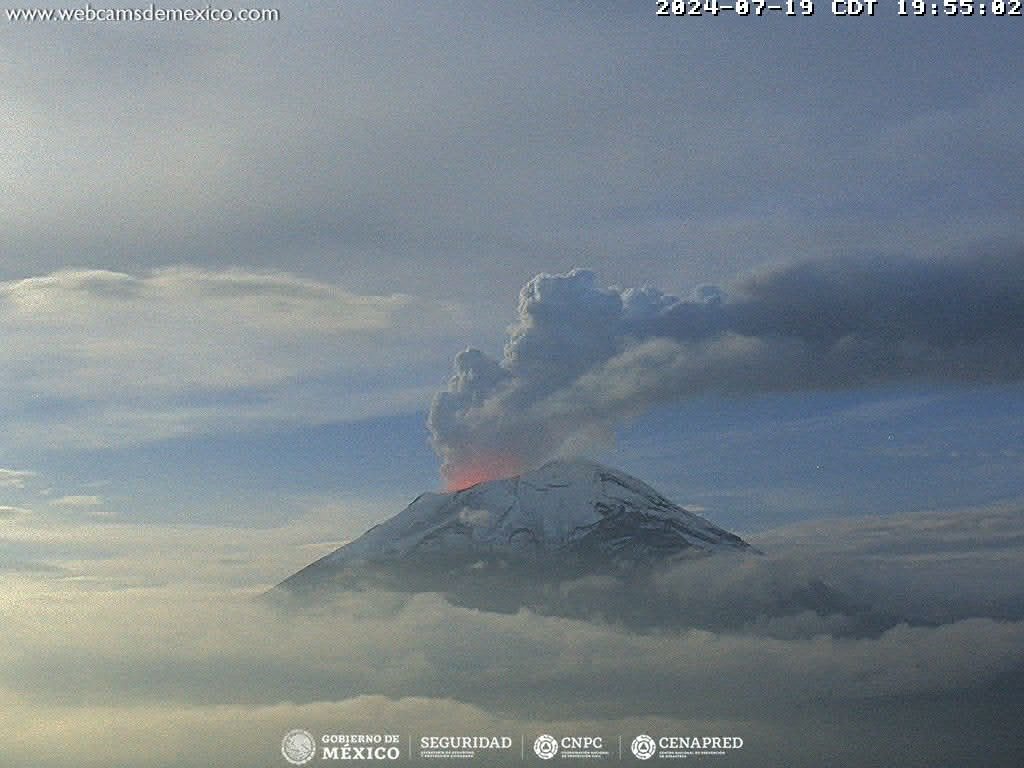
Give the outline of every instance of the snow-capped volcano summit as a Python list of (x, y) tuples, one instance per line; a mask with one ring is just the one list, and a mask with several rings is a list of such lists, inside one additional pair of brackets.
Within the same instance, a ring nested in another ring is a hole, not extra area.
[(446, 588), (461, 574), (483, 577), (487, 572), (525, 566), (533, 576), (554, 575), (561, 577), (648, 567), (670, 560), (718, 552), (750, 550), (747, 542), (674, 504), (637, 478), (591, 461), (554, 461), (519, 476), (480, 483), (455, 493), (424, 493), (400, 513), (290, 577), (279, 586), (291, 591), (368, 581), (414, 591)]

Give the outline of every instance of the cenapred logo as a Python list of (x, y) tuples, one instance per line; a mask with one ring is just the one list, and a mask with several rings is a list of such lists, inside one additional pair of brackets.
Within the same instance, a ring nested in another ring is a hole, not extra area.
[(631, 750), (634, 756), (641, 760), (647, 760), (653, 757), (658, 749), (655, 740), (647, 734), (642, 734), (633, 739), (631, 746)]
[(291, 765), (303, 765), (312, 760), (316, 753), (316, 741), (313, 735), (304, 729), (292, 729), (282, 738), (281, 751), (283, 756)]
[(553, 758), (558, 752), (558, 742), (554, 737), (548, 734), (541, 734), (535, 741), (533, 747), (535, 752), (540, 759), (547, 760)]

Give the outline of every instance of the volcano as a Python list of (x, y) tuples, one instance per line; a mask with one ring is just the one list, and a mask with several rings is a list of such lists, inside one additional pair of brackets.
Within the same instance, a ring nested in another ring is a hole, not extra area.
[(381, 588), (406, 592), (436, 591), (467, 598), (476, 605), (489, 594), (507, 594), (529, 584), (550, 583), (596, 575), (633, 576), (681, 560), (728, 552), (752, 552), (750, 545), (739, 537), (678, 506), (641, 481), (625, 473), (587, 460), (555, 461), (515, 477), (483, 482), (453, 493), (422, 493), (403, 511), (286, 579), (278, 589), (297, 594), (329, 589)]

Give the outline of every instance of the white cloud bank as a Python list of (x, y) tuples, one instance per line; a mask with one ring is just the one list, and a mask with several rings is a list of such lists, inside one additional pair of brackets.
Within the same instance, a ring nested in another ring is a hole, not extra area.
[[(1024, 595), (1018, 575), (1024, 562), (1024, 513), (1008, 509), (821, 524), (767, 535), (754, 542), (775, 554), (740, 567), (711, 560), (673, 572), (665, 586), (695, 601), (728, 603), (781, 580), (813, 574), (893, 612), (889, 626), (870, 634), (849, 634), (841, 616), (793, 615), (762, 600), (762, 616), (747, 625), (716, 631), (679, 626), (634, 633), (610, 621), (583, 621), (531, 613), (496, 614), (455, 607), (432, 595), (345, 594), (297, 613), (279, 613), (251, 597), (312, 555), (302, 545), (316, 534), (312, 527), (254, 531), (107, 526), (78, 527), (53, 538), (43, 526), (20, 528), (62, 570), (3, 574), (9, 601), (0, 606), (6, 636), (0, 652), (0, 728), (18, 737), (0, 741), (0, 761), (15, 768), (64, 765), (71, 750), (81, 766), (244, 766), (274, 764), (282, 733), (296, 726), (319, 732), (395, 731), (408, 734), (580, 732), (690, 734), (724, 729), (746, 739), (744, 752), (722, 765), (951, 765), (984, 754), (986, 765), (1019, 765), (1023, 745), (1014, 737), (1024, 675)], [(56, 559), (70, 549), (76, 559)]]

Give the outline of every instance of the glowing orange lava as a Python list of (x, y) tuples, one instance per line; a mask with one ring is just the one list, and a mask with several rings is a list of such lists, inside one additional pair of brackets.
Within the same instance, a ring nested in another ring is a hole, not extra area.
[(446, 474), (446, 489), (450, 492), (459, 491), (482, 482), (515, 476), (521, 473), (523, 464), (514, 456), (502, 455), (485, 457), (477, 457), (471, 460), (461, 462), (456, 466), (449, 469)]

